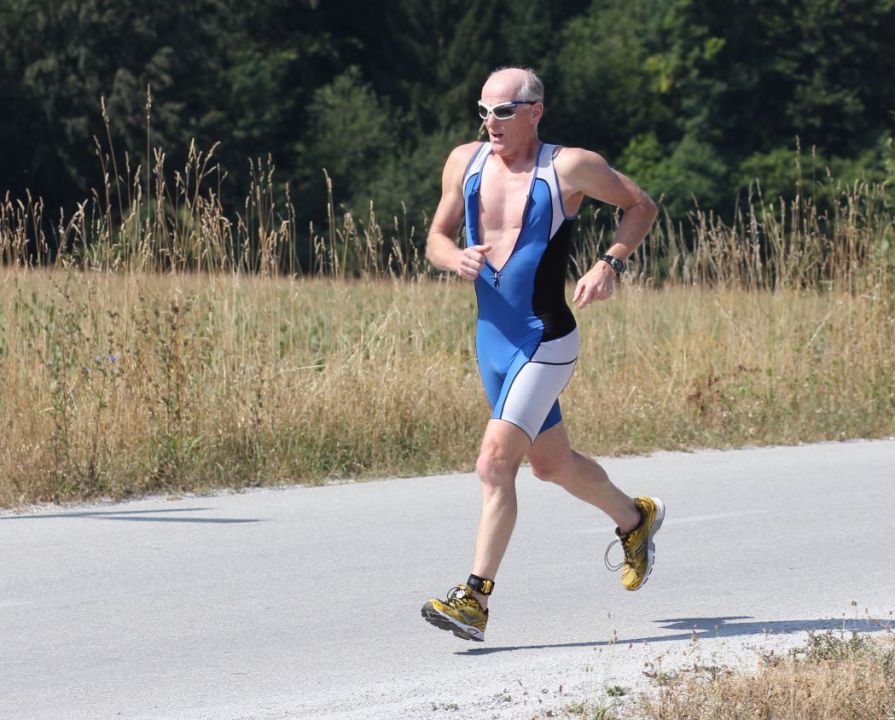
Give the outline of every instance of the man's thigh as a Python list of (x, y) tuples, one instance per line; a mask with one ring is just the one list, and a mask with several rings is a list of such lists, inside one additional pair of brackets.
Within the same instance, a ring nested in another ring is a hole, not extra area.
[(564, 465), (571, 459), (572, 451), (564, 423), (560, 422), (538, 435), (526, 453), (533, 470), (546, 472)]

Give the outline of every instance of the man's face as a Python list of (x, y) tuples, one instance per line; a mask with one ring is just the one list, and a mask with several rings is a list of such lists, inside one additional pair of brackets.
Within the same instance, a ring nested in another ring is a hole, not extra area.
[[(515, 116), (502, 120), (497, 118), (491, 111), (484, 121), (494, 153), (501, 156), (513, 156), (526, 148), (533, 136), (538, 122), (543, 112), (543, 105), (539, 102), (534, 104), (521, 104), (515, 106)], [(498, 75), (487, 82), (482, 90), (481, 101), (489, 108), (518, 99), (519, 83), (511, 78), (504, 78)]]

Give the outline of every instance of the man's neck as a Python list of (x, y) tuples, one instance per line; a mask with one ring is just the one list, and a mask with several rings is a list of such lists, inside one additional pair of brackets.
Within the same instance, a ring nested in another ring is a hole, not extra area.
[(537, 135), (533, 135), (529, 142), (515, 153), (511, 155), (499, 155), (495, 154), (501, 163), (510, 171), (529, 170), (533, 164), (541, 144)]

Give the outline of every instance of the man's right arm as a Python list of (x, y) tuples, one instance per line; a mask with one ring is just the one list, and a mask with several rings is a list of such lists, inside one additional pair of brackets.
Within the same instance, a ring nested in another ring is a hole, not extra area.
[(475, 142), (456, 147), (450, 154), (444, 168), (442, 178), (442, 196), (434, 215), (427, 239), (426, 257), (437, 268), (456, 273), (466, 279), (476, 279), (484, 263), (484, 256), (491, 246), (485, 245), (461, 249), (456, 242), (457, 235), (464, 217), (465, 209), (462, 186), (463, 174), (479, 144)]

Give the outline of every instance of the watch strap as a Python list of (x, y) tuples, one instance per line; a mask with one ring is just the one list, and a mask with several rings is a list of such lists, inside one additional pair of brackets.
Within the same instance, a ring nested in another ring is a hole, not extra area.
[(610, 265), (610, 266), (616, 274), (616, 276), (620, 276), (625, 271), (626, 267), (625, 262), (609, 254), (605, 254), (599, 259)]

